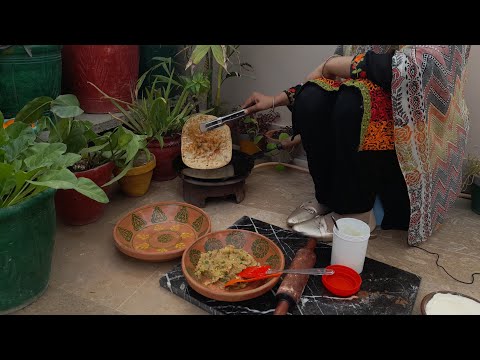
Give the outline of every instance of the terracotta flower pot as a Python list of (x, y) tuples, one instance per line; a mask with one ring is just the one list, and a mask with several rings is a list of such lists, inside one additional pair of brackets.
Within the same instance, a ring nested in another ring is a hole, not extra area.
[[(69, 225), (84, 225), (95, 222), (103, 215), (106, 205), (93, 200), (81, 194), (74, 190), (58, 190), (55, 198), (55, 202), (58, 215), (63, 222)], [(110, 162), (92, 169), (75, 173), (77, 178), (83, 177), (91, 179), (94, 182), (99, 186), (101, 186), (108, 182), (112, 177), (112, 173), (115, 166), (113, 162)]]
[[(121, 189), (125, 194), (129, 196), (136, 197), (142, 196), (148, 192), (151, 182), (153, 171), (156, 165), (156, 160), (154, 155), (152, 153), (152, 158), (149, 162), (145, 164), (131, 169), (127, 172), (125, 176), (118, 181)], [(117, 175), (122, 171), (118, 168), (114, 170), (114, 174)]]
[(177, 173), (173, 167), (172, 163), (175, 158), (181, 154), (181, 134), (177, 134), (170, 137), (164, 137), (164, 144), (163, 149), (157, 140), (151, 140), (147, 147), (149, 151), (155, 156), (156, 160), (156, 166), (153, 171), (153, 180), (158, 181), (165, 181), (173, 179), (177, 176)]

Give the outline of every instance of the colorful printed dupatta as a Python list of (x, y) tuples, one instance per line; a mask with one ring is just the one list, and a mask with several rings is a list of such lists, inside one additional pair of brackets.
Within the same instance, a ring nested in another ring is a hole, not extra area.
[(340, 55), (351, 56), (371, 50), (381, 54), (395, 49), (392, 64), (392, 101), (395, 125), (395, 146), (399, 163), (406, 181), (410, 200), (411, 214), (408, 235), (408, 244), (413, 245), (425, 241), (439, 225), (445, 221), (448, 211), (455, 201), (461, 189), (462, 178), (461, 173), (469, 127), (468, 111), (464, 98), (465, 73), (471, 45), (340, 45), (335, 52)]

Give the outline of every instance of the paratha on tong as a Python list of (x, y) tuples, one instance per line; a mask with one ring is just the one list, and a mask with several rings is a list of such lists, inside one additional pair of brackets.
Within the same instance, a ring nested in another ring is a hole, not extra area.
[(215, 169), (220, 168), (226, 165), (231, 161), (232, 155), (232, 142), (230, 129), (226, 124), (213, 130), (205, 132), (201, 132), (199, 124), (216, 119), (215, 115), (195, 114), (189, 118), (183, 127), (182, 132), (181, 149), (182, 159), (185, 165), (194, 169)]

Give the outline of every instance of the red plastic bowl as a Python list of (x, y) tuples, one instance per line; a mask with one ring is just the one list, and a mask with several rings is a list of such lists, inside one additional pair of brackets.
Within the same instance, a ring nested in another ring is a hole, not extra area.
[(354, 270), (348, 267), (341, 265), (331, 265), (325, 268), (335, 270), (335, 273), (332, 275), (322, 275), (322, 282), (326, 289), (335, 295), (343, 297), (347, 297), (353, 295), (359, 291), (362, 281), (360, 275)]

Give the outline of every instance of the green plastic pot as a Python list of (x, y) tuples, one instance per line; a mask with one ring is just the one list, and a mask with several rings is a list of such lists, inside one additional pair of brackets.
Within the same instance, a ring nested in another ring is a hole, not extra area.
[(16, 311), (28, 305), (40, 297), (48, 286), (50, 275), (56, 225), (54, 198), (56, 190), (52, 189), (47, 189), (36, 196), (14, 206), (0, 209), (0, 315)]
[(31, 100), (37, 97), (44, 96), (48, 96), (55, 98), (60, 95), (62, 70), (61, 45), (25, 45), (31, 49), (32, 57), (28, 55), (23, 46), (16, 45), (0, 51), (0, 109), (7, 119), (15, 116), (21, 108)]
[(480, 215), (480, 176), (476, 176), (474, 181), (472, 185), (472, 196), (471, 207), (472, 211)]

